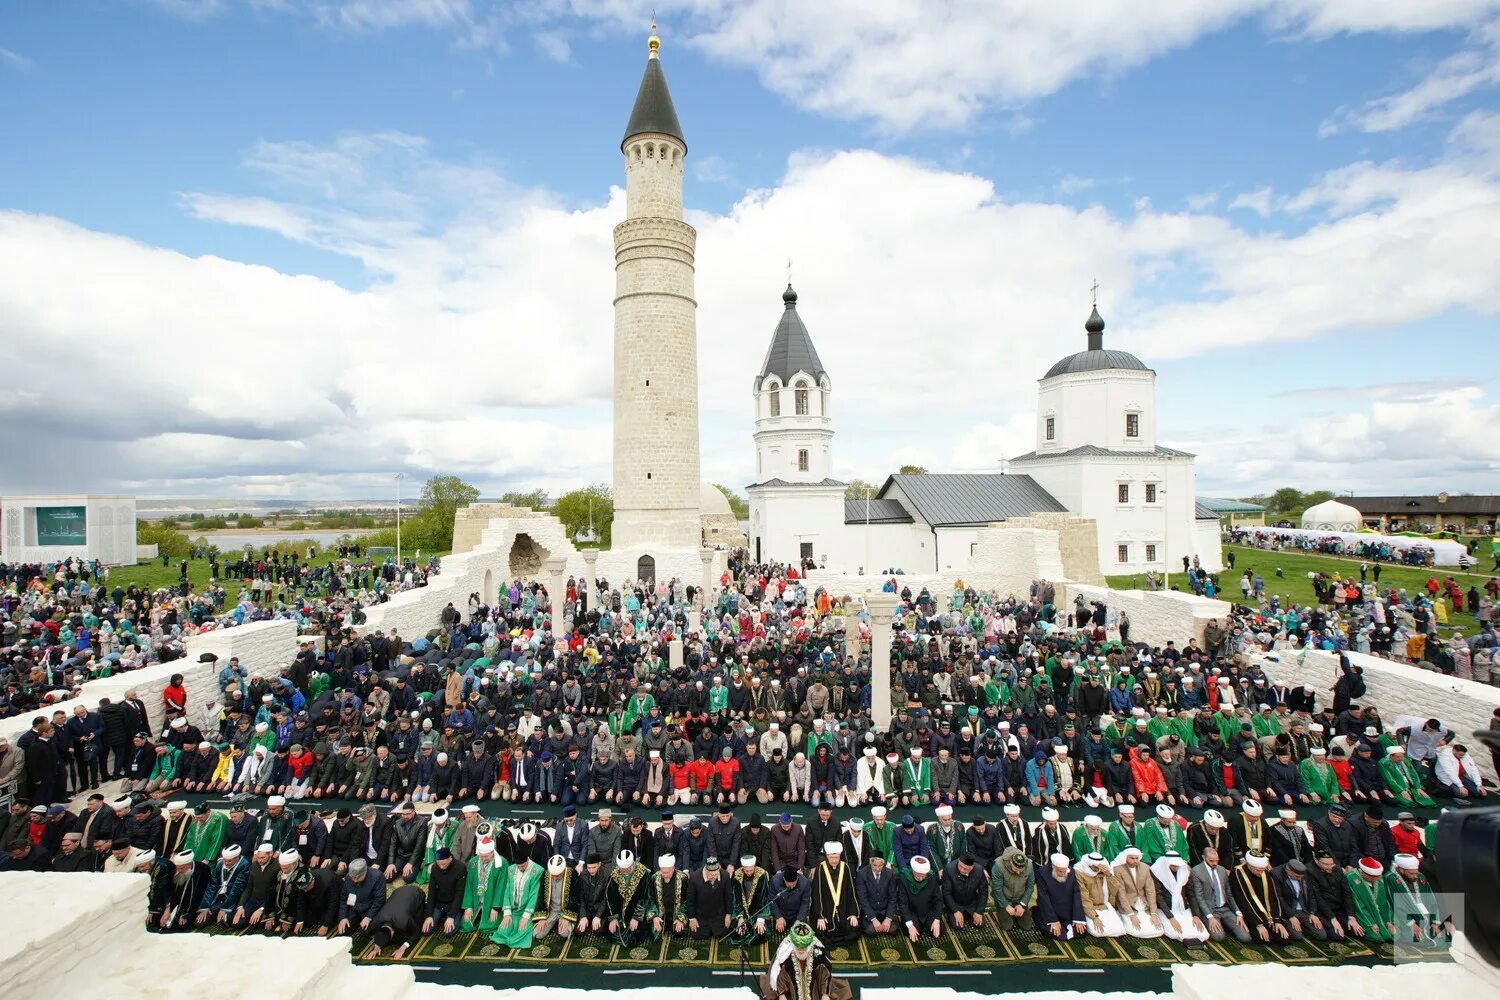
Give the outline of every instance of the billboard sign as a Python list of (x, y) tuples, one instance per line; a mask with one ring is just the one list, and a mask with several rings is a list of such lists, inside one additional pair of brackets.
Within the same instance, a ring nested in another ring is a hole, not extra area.
[(36, 533), (36, 544), (43, 546), (81, 546), (86, 544), (86, 506), (67, 506), (63, 507), (39, 507), (35, 509)]

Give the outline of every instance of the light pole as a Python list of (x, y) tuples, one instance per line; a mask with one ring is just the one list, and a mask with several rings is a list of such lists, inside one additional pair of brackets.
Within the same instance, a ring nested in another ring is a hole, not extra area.
[(398, 472), (395, 476), (396, 502), (396, 571), (398, 582), (401, 576), (401, 493), (400, 488), (403, 474)]
[(1170, 591), (1169, 583), (1171, 567), (1170, 540), (1170, 506), (1167, 489), (1158, 486), (1158, 496), (1163, 498), (1164, 525), (1163, 552), (1164, 573), (1163, 578), (1163, 592)]

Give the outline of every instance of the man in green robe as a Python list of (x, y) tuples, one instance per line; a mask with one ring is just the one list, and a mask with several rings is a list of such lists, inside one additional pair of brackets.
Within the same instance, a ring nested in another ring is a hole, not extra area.
[(1175, 811), (1169, 806), (1164, 804), (1156, 806), (1156, 820), (1142, 826), (1135, 844), (1142, 852), (1142, 860), (1148, 867), (1169, 852), (1175, 851), (1179, 856), (1186, 858), (1189, 852), (1185, 830), (1177, 821)]
[(1074, 827), (1071, 837), (1075, 857), (1080, 859), (1096, 853), (1103, 854), (1106, 850), (1106, 838), (1101, 817), (1092, 814), (1085, 817), (1083, 821)]
[(1403, 853), (1395, 855), (1392, 871), (1383, 877), (1389, 889), (1392, 915), (1401, 935), (1406, 941), (1435, 950), (1446, 950), (1451, 943), (1454, 928), (1451, 919), (1445, 919), (1435, 894), (1426, 876), (1421, 873), (1417, 856)]
[(497, 853), (494, 840), (489, 835), (480, 835), (476, 842), (475, 855), (469, 861), (465, 891), (463, 919), (461, 929), (464, 933), (478, 932), (485, 935), (492, 934), (499, 924), (501, 893), (504, 886), (506, 863)]
[(656, 700), (650, 692), (650, 684), (643, 685), (627, 701), (622, 722), (623, 728), (622, 732), (616, 732), (617, 736), (625, 732), (632, 732), (639, 721), (648, 716), (656, 706)]
[(888, 864), (894, 862), (893, 836), (896, 828), (887, 819), (887, 808), (881, 804), (871, 808), (872, 822), (866, 825), (864, 832), (874, 851), (884, 856)]
[(748, 854), (741, 857), (739, 866), (735, 871), (731, 881), (731, 928), (728, 939), (731, 944), (740, 946), (757, 944), (766, 940), (770, 926), (770, 905), (769, 878), (765, 870), (758, 867), (756, 855)]
[(213, 811), (204, 803), (196, 808), (193, 820), (186, 831), (181, 849), (192, 851), (195, 861), (211, 866), (218, 860), (225, 836), (227, 820), (224, 814)]
[(426, 885), (429, 880), (429, 872), (435, 860), (436, 851), (440, 848), (451, 848), (457, 825), (451, 822), (450, 814), (446, 808), (440, 807), (433, 812), (429, 824), (429, 833), (420, 872), (415, 879), (415, 884)]
[(1270, 737), (1281, 735), (1281, 725), (1270, 706), (1262, 704), (1259, 708), (1259, 713), (1251, 719), (1252, 730), (1257, 740), (1263, 740)]
[(1138, 846), (1141, 829), (1135, 822), (1135, 806), (1127, 803), (1119, 806), (1119, 819), (1110, 824), (1105, 840), (1106, 849), (1103, 853), (1108, 858), (1116, 857), (1128, 847)]
[(501, 918), (496, 928), (490, 935), (490, 940), (496, 944), (518, 949), (529, 949), (533, 942), (533, 919), (538, 903), (542, 873), (542, 867), (525, 855), (521, 855), (506, 871), (499, 899)]
[(1385, 756), (1377, 766), (1388, 789), (1396, 801), (1402, 805), (1432, 807), (1435, 803), (1422, 789), (1421, 778), (1415, 766), (1407, 758), (1404, 747), (1397, 744), (1387, 747)]
[(936, 808), (937, 821), (927, 827), (927, 833), (933, 866), (945, 868), (949, 862), (967, 850), (967, 835), (964, 827), (953, 820), (953, 807), (944, 803)]
[(903, 805), (925, 805), (931, 798), (930, 762), (924, 758), (920, 747), (914, 745), (910, 750), (908, 759), (900, 765), (900, 800)]
[(1384, 943), (1393, 941), (1396, 930), (1390, 885), (1383, 878), (1384, 868), (1375, 858), (1365, 857), (1345, 872), (1353, 903), (1353, 919), (1350, 925), (1351, 933), (1367, 942)]
[(1327, 761), (1325, 748), (1315, 746), (1310, 749), (1311, 756), (1299, 764), (1299, 772), (1305, 793), (1309, 795), (1313, 803), (1331, 804), (1340, 800), (1343, 794), (1339, 785), (1337, 775)]

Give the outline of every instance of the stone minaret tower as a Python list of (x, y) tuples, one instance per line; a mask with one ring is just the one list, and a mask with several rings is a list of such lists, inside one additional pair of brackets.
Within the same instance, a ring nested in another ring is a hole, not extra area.
[(694, 281), (695, 230), (683, 221), (683, 186), (686, 145), (658, 57), (660, 42), (653, 23), (648, 60), (622, 144), (626, 170), (627, 218), (615, 228), (616, 274), (614, 357), (614, 520), (611, 539), (615, 550), (640, 546), (696, 550), (701, 546), (698, 399)]

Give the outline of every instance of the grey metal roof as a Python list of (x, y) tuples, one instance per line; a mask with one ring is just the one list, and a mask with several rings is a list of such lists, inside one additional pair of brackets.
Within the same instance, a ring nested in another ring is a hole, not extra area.
[(796, 309), (798, 296), (789, 283), (783, 295), (784, 311), (776, 328), (761, 371), (756, 380), (757, 387), (767, 376), (776, 375), (785, 383), (800, 371), (808, 373), (816, 381), (826, 375), (808, 332)]
[(1219, 513), (1210, 507), (1200, 501), (1195, 501), (1195, 520), (1213, 520), (1217, 521), (1219, 518)]
[(1028, 475), (1004, 474), (896, 474), (887, 478), (878, 495), (883, 499), (895, 484), (909, 501), (909, 507), (928, 524), (935, 526), (978, 525), (1000, 520), (1046, 512), (1066, 512), (1066, 508)]
[(1101, 370), (1126, 370), (1149, 371), (1152, 370), (1132, 354), (1126, 351), (1101, 349), (1082, 351), (1066, 357), (1054, 364), (1047, 372), (1044, 378), (1051, 378), (1059, 375)]
[(1218, 514), (1246, 514), (1263, 513), (1267, 510), (1264, 506), (1237, 500), (1208, 497), (1197, 497), (1196, 501), (1198, 505)]
[(1084, 445), (1063, 451), (1043, 454), (1034, 451), (1013, 457), (1010, 461), (1040, 460), (1076, 456), (1109, 457), (1143, 457), (1190, 458), (1195, 457), (1192, 453), (1162, 446), (1147, 450), (1112, 449), (1093, 445)]
[(844, 500), (844, 520), (847, 525), (859, 524), (912, 523), (914, 519), (899, 500), (892, 498), (872, 499), (867, 502), (863, 499)]
[(795, 483), (776, 477), (763, 482), (750, 484), (750, 487), (795, 487), (818, 486), (832, 486), (843, 487), (849, 484), (829, 478), (813, 483)]
[(1364, 515), (1399, 515), (1412, 516), (1418, 514), (1464, 516), (1478, 516), (1500, 514), (1500, 495), (1478, 495), (1446, 494), (1446, 502), (1440, 502), (1438, 495), (1342, 497), (1335, 498), (1353, 507)]
[(653, 55), (648, 60), (622, 143), (622, 149), (632, 136), (644, 133), (655, 133), (664, 134), (674, 138), (686, 145), (659, 59)]

